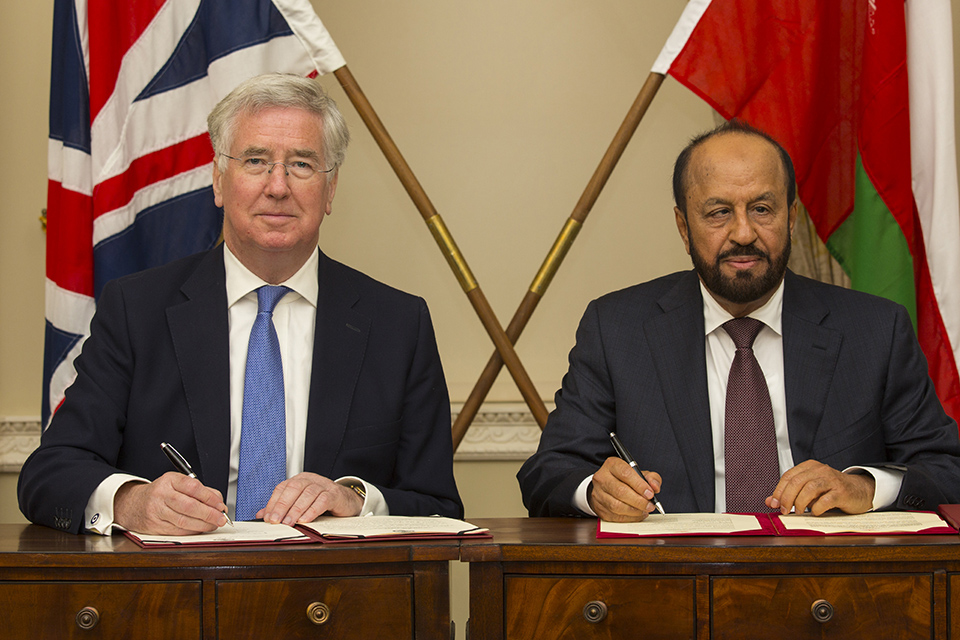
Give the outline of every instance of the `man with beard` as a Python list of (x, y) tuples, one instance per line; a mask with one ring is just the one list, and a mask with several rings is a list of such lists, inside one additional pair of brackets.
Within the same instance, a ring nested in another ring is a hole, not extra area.
[[(768, 134), (733, 120), (692, 140), (676, 160), (673, 179), (676, 224), (695, 268), (603, 296), (589, 305), (579, 327), (570, 363), (538, 449), (517, 473), (525, 505), (533, 516), (597, 516), (610, 521), (640, 521), (655, 509), (654, 495), (668, 512), (756, 512), (764, 510), (861, 513), (875, 509), (935, 509), (938, 504), (960, 502), (960, 441), (957, 424), (945, 414), (935, 392), (906, 310), (891, 301), (802, 278), (786, 270), (797, 209), (794, 169), (787, 153)], [(635, 457), (641, 475), (614, 453), (611, 431)]]

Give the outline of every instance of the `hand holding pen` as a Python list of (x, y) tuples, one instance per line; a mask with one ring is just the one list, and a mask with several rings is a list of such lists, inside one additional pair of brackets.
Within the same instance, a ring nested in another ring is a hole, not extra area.
[[(181, 454), (173, 446), (163, 441), (160, 446), (163, 452), (178, 471), (197, 480), (197, 477), (191, 466)], [(227, 525), (234, 526), (226, 510), (221, 511), (226, 518)]]
[[(616, 452), (619, 457), (626, 462), (636, 471), (640, 478), (649, 484), (633, 458), (620, 441), (615, 432), (610, 432), (610, 438)], [(665, 516), (665, 512), (659, 500), (654, 493), (652, 501), (657, 510)]]

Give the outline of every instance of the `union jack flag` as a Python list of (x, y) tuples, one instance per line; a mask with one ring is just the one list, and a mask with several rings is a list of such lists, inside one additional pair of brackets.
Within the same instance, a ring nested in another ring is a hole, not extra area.
[(87, 335), (99, 293), (106, 281), (212, 247), (218, 239), (222, 220), (212, 195), (212, 151), (206, 131), (206, 116), (215, 104), (241, 81), (260, 73), (274, 71), (311, 75), (329, 73), (345, 65), (344, 59), (307, 0), (55, 0), (49, 123), (46, 279), (46, 323), (42, 415), (44, 429), (76, 374), (72, 363)]

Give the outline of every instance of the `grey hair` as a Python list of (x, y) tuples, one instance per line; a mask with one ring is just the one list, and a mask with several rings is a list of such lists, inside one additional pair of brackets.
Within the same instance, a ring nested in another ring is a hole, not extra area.
[(270, 108), (300, 108), (318, 116), (322, 122), (322, 139), (325, 169), (336, 169), (343, 163), (350, 136), (346, 123), (335, 102), (316, 80), (292, 74), (270, 73), (253, 77), (240, 84), (217, 104), (207, 118), (208, 130), (215, 153), (219, 155), (218, 168), (225, 172), (227, 159), (221, 154), (230, 152), (235, 133), (238, 116), (242, 114), (255, 114)]

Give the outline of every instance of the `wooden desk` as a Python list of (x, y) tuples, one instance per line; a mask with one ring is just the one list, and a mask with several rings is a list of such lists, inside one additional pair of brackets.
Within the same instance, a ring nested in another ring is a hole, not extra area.
[(458, 541), (387, 543), (316, 544), (205, 550), (144, 550), (123, 537), (78, 536), (35, 525), (0, 525), (0, 627), (7, 638), (155, 638), (164, 640), (198, 638), (373, 638), (377, 640), (424, 638), (450, 639), (448, 562), (458, 558)]
[(830, 537), (789, 538), (761, 537), (626, 539), (595, 539), (596, 520), (544, 519), (470, 519), (479, 526), (490, 528), (494, 539), (463, 542), (460, 561), (470, 562), (470, 614), (468, 637), (477, 640), (629, 638), (715, 638), (781, 640), (800, 638), (873, 639), (960, 638), (960, 536)]

